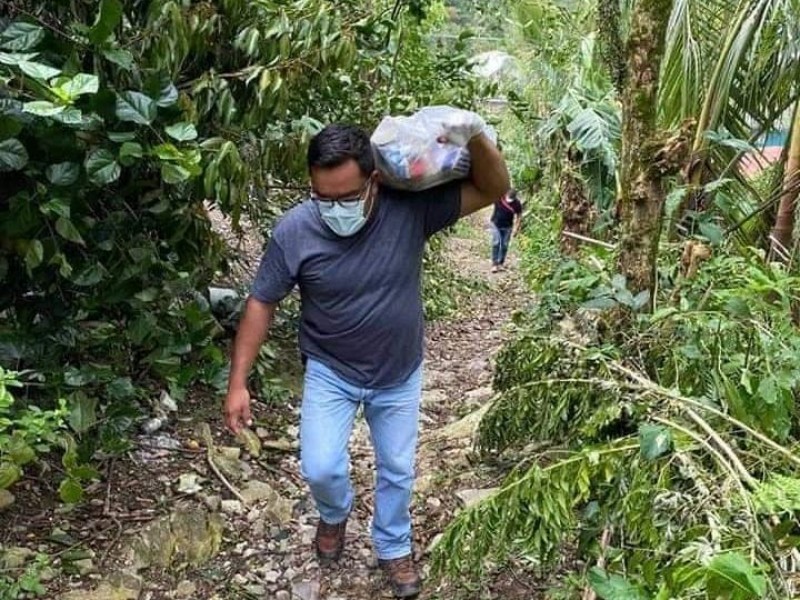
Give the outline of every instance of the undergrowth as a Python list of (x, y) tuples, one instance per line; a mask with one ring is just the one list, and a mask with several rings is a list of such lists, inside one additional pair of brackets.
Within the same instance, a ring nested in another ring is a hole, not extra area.
[[(800, 379), (796, 358), (800, 337), (792, 318), (800, 280), (781, 265), (765, 263), (759, 251), (733, 255), (719, 249), (694, 278), (684, 278), (675, 267), (677, 249), (666, 249), (656, 312), (642, 313), (603, 253), (593, 252), (565, 262), (552, 252), (554, 231), (546, 227), (527, 237), (527, 252), (539, 260), (527, 262), (526, 279), (538, 294), (538, 309), (515, 316), (516, 335), (496, 359), (495, 400), (480, 425), (477, 449), (484, 459), (502, 457), (515, 464), (496, 493), (486, 501), (460, 513), (448, 529), (434, 556), (434, 569), (452, 574), (476, 574), (517, 557), (546, 571), (569, 554), (589, 567), (569, 585), (591, 587), (602, 598), (787, 598), (797, 594), (800, 493), (800, 457), (797, 452), (798, 417), (794, 399)], [(621, 333), (606, 322), (606, 308), (622, 308), (630, 314), (630, 325)]]

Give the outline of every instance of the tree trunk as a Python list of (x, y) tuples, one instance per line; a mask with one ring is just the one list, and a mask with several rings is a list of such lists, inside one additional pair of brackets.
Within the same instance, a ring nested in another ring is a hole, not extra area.
[(562, 253), (568, 256), (573, 256), (577, 254), (581, 244), (579, 240), (564, 233), (578, 234), (583, 237), (587, 237), (591, 234), (596, 216), (593, 203), (587, 196), (585, 184), (579, 172), (580, 164), (568, 159), (561, 173), (559, 185), (561, 217), (561, 227), (560, 246)]
[(791, 254), (797, 199), (800, 192), (800, 101), (794, 110), (794, 116), (792, 128), (790, 135), (790, 145), (785, 167), (782, 193), (774, 225), (770, 237), (771, 256), (787, 262)]
[(624, 49), (621, 36), (620, 27), (621, 19), (620, 0), (598, 0), (597, 21), (598, 39), (601, 57), (608, 71), (609, 76), (617, 92), (621, 94), (624, 88), (626, 69)]
[(626, 276), (628, 289), (635, 294), (647, 290), (653, 293), (655, 286), (656, 260), (664, 210), (665, 196), (662, 171), (655, 167), (660, 146), (657, 125), (657, 102), (660, 68), (664, 53), (666, 29), (674, 0), (640, 0), (635, 6), (627, 51), (627, 75), (623, 98), (623, 130), (620, 172), (621, 192), (617, 207), (621, 235), (617, 267), (619, 272)]

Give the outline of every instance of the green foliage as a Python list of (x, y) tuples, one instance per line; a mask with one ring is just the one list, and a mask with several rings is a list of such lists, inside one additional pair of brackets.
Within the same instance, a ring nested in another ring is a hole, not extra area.
[(60, 498), (67, 503), (79, 502), (83, 496), (83, 482), (99, 478), (98, 472), (79, 458), (78, 448), (74, 439), (66, 433), (66, 425), (70, 422), (76, 431), (84, 431), (94, 424), (94, 401), (91, 405), (91, 416), (87, 415), (89, 408), (77, 402), (70, 413), (64, 400), (60, 400), (56, 409), (43, 410), (34, 404), (29, 404), (23, 408), (15, 405), (15, 399), (7, 388), (12, 387), (22, 388), (18, 373), (6, 371), (0, 366), (0, 489), (10, 488), (22, 476), (24, 467), (59, 447), (63, 448), (62, 464), (65, 476), (59, 487)]
[(335, 98), (345, 98), (345, 102), (338, 101), (339, 110), (329, 116), (330, 120), (355, 120), (372, 127), (386, 114), (407, 114), (427, 105), (445, 104), (474, 109), (478, 99), (488, 94), (488, 90), (470, 72), (468, 66), (470, 57), (468, 45), (469, 34), (461, 35), (451, 44), (433, 37), (432, 33), (439, 23), (439, 19), (433, 11), (421, 23), (411, 14), (398, 22), (396, 36), (387, 38), (392, 25), (378, 22), (363, 29), (364, 43), (359, 49), (357, 79), (350, 75), (330, 80), (328, 89), (321, 89), (322, 101), (335, 106)]
[[(528, 334), (498, 358), (498, 372), (510, 372), (524, 364), (526, 371), (501, 380), (499, 397), (481, 423), (479, 448), (485, 453), (501, 453), (517, 464), (492, 498), (460, 514), (449, 528), (435, 558), (437, 567), (454, 573), (479, 572), (486, 559), (499, 564), (510, 554), (526, 555), (548, 566), (573, 544), (584, 561), (596, 555), (601, 530), (611, 530), (624, 548), (614, 545), (602, 552), (614, 555), (614, 567), (628, 573), (628, 582), (615, 576), (589, 578), (601, 597), (695, 597), (707, 591), (711, 597), (748, 597), (779, 597), (785, 583), (779, 570), (773, 570), (770, 583), (759, 573), (782, 552), (771, 532), (762, 526), (762, 514), (780, 515), (791, 506), (785, 499), (793, 488), (781, 479), (783, 495), (776, 495), (774, 483), (765, 488), (753, 476), (767, 460), (771, 469), (795, 478), (800, 461), (792, 460), (754, 434), (745, 434), (719, 407), (708, 413), (703, 401), (683, 397), (622, 366), (620, 355), (611, 349), (583, 348), (573, 342), (559, 342), (550, 334)], [(746, 560), (721, 557), (742, 547), (757, 557), (755, 572)], [(776, 497), (784, 501), (781, 511), (767, 509)], [(533, 368), (527, 362), (533, 354), (542, 355)], [(709, 430), (717, 437), (707, 439)]]
[(50, 558), (44, 554), (37, 554), (33, 561), (29, 562), (19, 574), (6, 572), (0, 574), (0, 600), (19, 600), (23, 598), (44, 597), (47, 591), (43, 583), (44, 572), (50, 570)]
[(602, 438), (604, 430), (617, 426), (629, 419), (634, 407), (631, 396), (612, 379), (603, 361), (602, 353), (588, 355), (568, 345), (545, 341), (541, 335), (523, 334), (504, 348), (498, 356), (494, 386), (501, 394), (480, 424), (478, 448), (485, 453), (502, 451), (512, 446), (523, 446), (535, 440), (557, 440), (561, 443), (570, 442), (579, 443)]
[(766, 579), (753, 568), (744, 556), (737, 553), (729, 553), (715, 556), (706, 569), (706, 587), (709, 598), (724, 598), (732, 600), (747, 600), (764, 597), (767, 590)]
[(797, 431), (797, 412), (794, 397), (800, 385), (800, 372), (793, 356), (800, 347), (800, 337), (792, 316), (797, 301), (798, 279), (778, 263), (764, 264), (760, 252), (752, 250), (744, 256), (727, 256), (722, 253), (705, 264), (696, 278), (682, 282), (675, 305), (663, 307), (644, 323), (643, 337), (647, 340), (647, 360), (654, 374), (663, 385), (677, 388), (689, 395), (704, 396), (724, 407), (736, 418), (782, 442), (788, 441), (791, 433)]
[(427, 1), (410, 3), (307, 0), (253, 2), (229, 0), (189, 4), (166, 0), (133, 3), (107, 0), (97, 3), (17, 2), (0, 12), (0, 315), (0, 363), (33, 372), (37, 385), (26, 393), (44, 408), (56, 397), (66, 399), (69, 426), (79, 442), (78, 454), (86, 460), (99, 444), (112, 452), (125, 449), (124, 435), (153, 387), (165, 388), (180, 401), (188, 386), (199, 383), (218, 388), (224, 384), (226, 358), (217, 341), (223, 332), (209, 309), (204, 289), (226, 263), (223, 245), (211, 229), (206, 210), (207, 201), (230, 215), (236, 228), (244, 210), (266, 231), (289, 199), (280, 186), (306, 180), (305, 149), (309, 138), (327, 121), (348, 120), (372, 126), (387, 111), (400, 112), (438, 101), (471, 106), (479, 89), (468, 71), (464, 48), (439, 56), (425, 37), (432, 26)]
[[(791, 318), (798, 283), (783, 267), (762, 263), (757, 252), (745, 257), (718, 256), (708, 261), (693, 280), (664, 269), (658, 304), (671, 302), (652, 315), (638, 314), (623, 335), (610, 336), (606, 313), (590, 305), (606, 287), (615, 278), (600, 259), (549, 263), (537, 279), (540, 305), (532, 314), (516, 315), (516, 336), (498, 355), (494, 385), (497, 396), (480, 424), (478, 446), (483, 458), (498, 457), (514, 465), (496, 495), (457, 516), (437, 549), (436, 566), (451, 573), (479, 572), (487, 563), (500, 564), (510, 555), (528, 557), (547, 567), (569, 548), (577, 548), (577, 557), (591, 563), (601, 552), (609, 563), (604, 572), (590, 571), (589, 582), (602, 598), (740, 598), (785, 598), (790, 589), (781, 559), (800, 544), (795, 534), (800, 462), (792, 451), (799, 422), (792, 399), (797, 391), (793, 361), (798, 334)], [(607, 549), (598, 543), (602, 531), (613, 532)]]
[(62, 465), (64, 469), (65, 476), (59, 487), (59, 495), (62, 501), (69, 504), (78, 503), (83, 499), (84, 491), (82, 486), (83, 482), (99, 478), (99, 474), (95, 468), (88, 464), (82, 462), (79, 456), (77, 444), (71, 436), (66, 435), (62, 437), (62, 444), (64, 448), (64, 453), (62, 459)]
[(602, 600), (646, 600), (647, 596), (638, 588), (619, 575), (606, 573), (603, 569), (595, 567), (590, 570), (588, 577), (589, 581), (592, 588)]
[(22, 475), (24, 467), (34, 461), (39, 455), (46, 454), (59, 442), (68, 412), (65, 402), (61, 400), (57, 409), (43, 410), (33, 404), (23, 408), (15, 405), (15, 399), (9, 388), (18, 388), (22, 386), (18, 378), (19, 374), (7, 371), (0, 366), (0, 489), (10, 488)]
[[(518, 56), (529, 59), (531, 78), (526, 88), (508, 93), (517, 123), (506, 128), (521, 141), (540, 131), (550, 143), (536, 152), (516, 151), (515, 176), (529, 182), (538, 173), (528, 210), (524, 257), (525, 275), (540, 304), (530, 313), (515, 316), (515, 339), (498, 355), (494, 399), (479, 428), (478, 450), (495, 465), (513, 464), (494, 496), (459, 514), (437, 549), (436, 566), (453, 574), (501, 566), (510, 555), (546, 570), (566, 554), (590, 567), (573, 585), (591, 585), (600, 598), (794, 598), (791, 554), (797, 550), (798, 417), (795, 399), (799, 391), (794, 362), (798, 351), (796, 274), (779, 265), (765, 263), (763, 254), (751, 249), (768, 219), (757, 214), (775, 200), (775, 179), (752, 186), (738, 175), (738, 160), (761, 128), (769, 129), (794, 99), (787, 82), (798, 73), (796, 55), (789, 51), (795, 21), (788, 17), (791, 1), (732, 4), (674, 2), (658, 110), (660, 122), (687, 132), (704, 117), (696, 134), (690, 186), (669, 188), (675, 181), (663, 180), (673, 209), (693, 199), (691, 229), (681, 231), (707, 241), (715, 256), (702, 263), (696, 276), (679, 267), (682, 247), (663, 244), (656, 297), (631, 295), (608, 250), (585, 246), (576, 259), (565, 261), (557, 254), (558, 175), (562, 166), (576, 167), (600, 211), (613, 208), (619, 127), (617, 103), (581, 17), (593, 14), (597, 2), (518, 2), (515, 9), (522, 44)], [(623, 58), (612, 40), (624, 38), (629, 3), (600, 3), (601, 10), (613, 13), (614, 31), (601, 31), (604, 57), (617, 72)], [(686, 141), (675, 136), (664, 152), (680, 156)], [(737, 249), (726, 244), (725, 233), (736, 232)], [(714, 176), (701, 172), (704, 164), (718, 167)], [(612, 209), (600, 225), (614, 225)], [(752, 64), (770, 64), (768, 71), (753, 70)], [(590, 568), (602, 556), (605, 568)], [(653, 301), (656, 313), (641, 311)]]
[(559, 100), (553, 103), (539, 126), (537, 133), (541, 146), (547, 149), (546, 157), (548, 176), (556, 182), (566, 165), (574, 165), (585, 183), (588, 195), (606, 221), (610, 220), (608, 213), (612, 207), (616, 189), (616, 176), (619, 148), (621, 141), (621, 111), (614, 91), (608, 78), (599, 75), (595, 36), (587, 36), (580, 43), (580, 60), (576, 62), (573, 79)]

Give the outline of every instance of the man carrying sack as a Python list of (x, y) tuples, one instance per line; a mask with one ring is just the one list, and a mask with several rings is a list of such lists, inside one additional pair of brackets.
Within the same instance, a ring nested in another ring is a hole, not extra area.
[(308, 151), (311, 198), (288, 211), (277, 224), (258, 271), (235, 340), (228, 391), (224, 406), (226, 425), (236, 433), (251, 422), (248, 375), (273, 320), (278, 303), (297, 285), (301, 296), (300, 348), (306, 363), (300, 427), (301, 469), (321, 515), (314, 544), (321, 560), (339, 560), (344, 546), (346, 523), (355, 498), (350, 481), (348, 444), (357, 410), (362, 403), (374, 446), (377, 472), (372, 533), (374, 547), (396, 597), (406, 598), (418, 595), (422, 584), (412, 557), (410, 503), (412, 494), (421, 392), (424, 326), (421, 292), (421, 270), (425, 241), (460, 218), (492, 204), (509, 189), (509, 175), (501, 154), (485, 134), (486, 126), (478, 115), (453, 108), (431, 139), (467, 148), (471, 162), (468, 178), (420, 191), (402, 191), (381, 184), (368, 134), (352, 125), (329, 125), (312, 139)]

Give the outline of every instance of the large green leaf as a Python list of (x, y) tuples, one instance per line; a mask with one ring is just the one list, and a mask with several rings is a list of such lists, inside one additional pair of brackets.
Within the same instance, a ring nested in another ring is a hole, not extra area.
[(143, 148), (139, 143), (127, 141), (122, 144), (119, 153), (119, 159), (122, 164), (126, 166), (130, 166), (137, 160), (143, 156)]
[(96, 94), (99, 89), (99, 78), (95, 75), (84, 73), (78, 73), (70, 79), (59, 86), (59, 90), (65, 95), (66, 99), (71, 100), (81, 95), (88, 94)]
[(610, 125), (598, 112), (591, 108), (585, 108), (578, 113), (568, 125), (567, 129), (571, 135), (573, 140), (581, 150), (587, 150), (600, 149), (605, 145), (611, 143)]
[(158, 296), (158, 290), (154, 288), (150, 287), (140, 291), (135, 294), (134, 297), (141, 301), (146, 303), (154, 301)]
[(57, 265), (59, 268), (59, 273), (62, 277), (67, 278), (71, 276), (73, 268), (66, 257), (62, 252), (57, 252), (49, 259), (48, 264), (53, 265)]
[(108, 138), (112, 141), (120, 143), (130, 141), (136, 140), (136, 132), (107, 132)]
[(602, 600), (647, 600), (647, 596), (641, 592), (641, 590), (621, 576), (614, 574), (609, 574), (599, 567), (595, 567), (590, 570), (588, 577), (589, 581), (592, 588)]
[(80, 167), (77, 163), (67, 162), (63, 162), (51, 165), (46, 170), (46, 175), (48, 179), (53, 185), (60, 186), (68, 186), (73, 184), (78, 179), (80, 171)]
[(40, 210), (43, 214), (61, 216), (61, 217), (70, 218), (71, 214), (71, 207), (68, 200), (61, 198), (54, 198), (40, 206)]
[(24, 104), (23, 111), (37, 116), (46, 117), (50, 117), (63, 113), (66, 107), (47, 101), (32, 101)]
[(43, 245), (40, 240), (33, 239), (29, 244), (24, 258), (27, 269), (34, 269), (42, 263), (44, 254), (44, 250)]
[(178, 141), (190, 141), (196, 139), (198, 135), (196, 128), (192, 123), (186, 122), (179, 122), (165, 128), (165, 132), (172, 138)]
[(97, 423), (97, 398), (90, 397), (80, 391), (72, 395), (71, 401), (72, 405), (69, 417), (69, 424), (74, 431), (80, 434), (86, 432)]
[(89, 40), (94, 44), (100, 44), (110, 37), (115, 28), (120, 24), (123, 14), (123, 7), (120, 0), (101, 0), (99, 13), (92, 27), (89, 32)]
[(22, 471), (20, 467), (13, 462), (4, 460), (3, 462), (0, 462), (0, 489), (7, 489), (22, 477)]
[(7, 455), (12, 461), (18, 465), (23, 466), (35, 460), (36, 454), (34, 450), (25, 440), (20, 432), (16, 432), (11, 437), (4, 449)]
[(168, 82), (160, 89), (157, 104), (160, 107), (169, 107), (175, 104), (179, 97), (178, 90), (172, 82)]
[(78, 244), (85, 245), (85, 243), (79, 232), (72, 222), (72, 221), (65, 217), (61, 217), (57, 219), (55, 226), (56, 232), (65, 239)]
[(25, 60), (18, 63), (19, 68), (27, 75), (33, 78), (46, 81), (59, 75), (61, 72), (60, 70), (41, 63)]
[(758, 573), (745, 557), (738, 553), (733, 552), (715, 556), (707, 567), (706, 582), (706, 589), (708, 598), (714, 600), (720, 599), (731, 600), (749, 600), (763, 597), (766, 592), (766, 579)]
[(79, 463), (78, 448), (77, 443), (72, 435), (66, 434), (60, 438), (60, 442), (64, 449), (62, 456), (62, 464), (67, 471), (68, 472), (75, 468)]
[(120, 120), (136, 123), (142, 125), (150, 124), (155, 119), (157, 111), (157, 107), (154, 101), (144, 94), (134, 91), (126, 91), (117, 95), (116, 114)]
[(89, 154), (84, 164), (89, 179), (95, 184), (100, 186), (109, 184), (117, 180), (121, 173), (121, 168), (115, 157), (109, 150), (103, 149), (96, 149)]
[(670, 430), (663, 426), (647, 424), (642, 424), (639, 429), (639, 434), (640, 450), (643, 457), (648, 460), (653, 460), (669, 451), (672, 445), (672, 438)]
[(0, 35), (0, 48), (16, 51), (23, 51), (31, 49), (39, 43), (45, 36), (45, 32), (43, 28), (34, 24), (21, 21), (17, 21), (10, 24)]
[(84, 491), (80, 483), (77, 479), (70, 477), (66, 477), (61, 483), (59, 487), (59, 496), (64, 503), (69, 504), (74, 504), (80, 502), (83, 498)]
[(163, 163), (161, 170), (161, 174), (164, 181), (169, 184), (176, 184), (188, 180), (191, 176), (191, 172), (183, 167), (173, 163)]
[(81, 110), (73, 107), (68, 107), (62, 112), (60, 112), (52, 116), (53, 120), (57, 121), (66, 125), (78, 126), (81, 128), (88, 128), (94, 121), (94, 115), (84, 116)]
[(17, 65), (23, 62), (30, 62), (38, 56), (38, 53), (10, 53), (0, 52), (0, 63), (12, 66)]
[(165, 144), (160, 144), (152, 149), (153, 154), (163, 161), (173, 161), (182, 162), (187, 160), (186, 155), (172, 143), (163, 143)]
[(69, 469), (69, 474), (74, 477), (80, 480), (100, 479), (100, 474), (98, 470), (89, 464), (81, 464)]
[(100, 51), (104, 57), (111, 62), (126, 70), (132, 70), (134, 63), (134, 57), (130, 51), (120, 48), (113, 48), (109, 49), (105, 48)]
[(96, 285), (106, 277), (108, 273), (101, 263), (93, 263), (75, 276), (72, 280), (73, 284), (78, 286), (87, 287)]
[(20, 141), (15, 138), (11, 138), (0, 142), (0, 172), (20, 170), (25, 167), (28, 161), (28, 154), (25, 148)]

